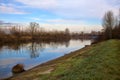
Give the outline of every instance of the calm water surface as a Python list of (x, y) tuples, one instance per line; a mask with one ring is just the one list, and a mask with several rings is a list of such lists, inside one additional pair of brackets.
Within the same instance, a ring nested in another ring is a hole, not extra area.
[(11, 71), (12, 67), (19, 63), (24, 64), (25, 68), (25, 70), (31, 69), (32, 68), (40, 64), (59, 57), (69, 53), (69, 52), (77, 50), (82, 48), (86, 45), (90, 45), (91, 44), (91, 40), (71, 40), (67, 42), (57, 42), (41, 43), (31, 43), (18, 45), (14, 45), (4, 46), (0, 47), (0, 79), (9, 77), (13, 75)]

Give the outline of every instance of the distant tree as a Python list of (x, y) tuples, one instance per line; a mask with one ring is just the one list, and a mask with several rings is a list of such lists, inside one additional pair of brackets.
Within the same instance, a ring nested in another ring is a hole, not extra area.
[(118, 29), (119, 35), (118, 33), (119, 37), (120, 39), (120, 34), (119, 36), (120, 32), (120, 8), (119, 10), (118, 21)]
[(85, 37), (83, 30), (81, 33), (82, 39), (86, 38)]
[(10, 29), (10, 34), (18, 38), (20, 37), (20, 28), (19, 30), (18, 26), (15, 26)]
[(115, 20), (115, 26), (113, 30), (114, 39), (115, 38), (120, 38), (120, 10), (119, 8), (119, 13)]
[(119, 38), (120, 40), (120, 8), (119, 10), (118, 21), (118, 31), (119, 33), (118, 32)]
[(31, 22), (30, 25), (30, 26), (29, 30), (32, 37), (32, 40), (34, 36), (37, 31), (37, 30), (39, 26), (39, 24), (35, 22)]
[(65, 34), (69, 35), (70, 33), (69, 29), (67, 27), (65, 30)]
[(72, 38), (70, 36), (70, 32), (68, 28), (65, 29), (65, 35), (66, 37), (64, 38), (69, 39)]
[(0, 27), (0, 40), (5, 37), (6, 34), (4, 30)]
[(110, 39), (112, 38), (112, 30), (115, 24), (114, 20), (114, 16), (112, 11), (107, 11), (109, 12), (105, 13), (103, 20), (103, 25), (105, 38)]

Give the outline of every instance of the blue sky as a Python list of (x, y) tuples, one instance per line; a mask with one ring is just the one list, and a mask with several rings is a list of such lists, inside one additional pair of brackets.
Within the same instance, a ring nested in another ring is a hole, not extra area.
[[(84, 25), (93, 26), (91, 25), (98, 26), (96, 25), (100, 26), (101, 22), (101, 20), (103, 16), (106, 11), (111, 10), (116, 14), (118, 12), (118, 8), (120, 8), (120, 0), (0, 0), (0, 21), (16, 23), (22, 23), (37, 22), (41, 24), (47, 25), (51, 26), (50, 25), (64, 26), (68, 25), (72, 26), (72, 27), (77, 25), (77, 27), (79, 26), (79, 27)], [(59, 28), (58, 26), (57, 28)]]

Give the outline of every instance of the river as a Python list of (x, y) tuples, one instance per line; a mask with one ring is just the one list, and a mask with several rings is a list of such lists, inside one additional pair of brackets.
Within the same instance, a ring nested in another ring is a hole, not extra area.
[(51, 42), (47, 43), (43, 42), (39, 43), (34, 43), (36, 42), (31, 43), (15, 45), (14, 44), (12, 45), (7, 46), (9, 45), (7, 45), (0, 47), (0, 79), (1, 79), (13, 76), (13, 73), (11, 71), (13, 66), (14, 66), (19, 63), (24, 65), (25, 70), (28, 70), (36, 66), (46, 62), (62, 56), (71, 52), (82, 48), (86, 46), (84, 45), (91, 45), (91, 40), (69, 40), (71, 41), (61, 42)]

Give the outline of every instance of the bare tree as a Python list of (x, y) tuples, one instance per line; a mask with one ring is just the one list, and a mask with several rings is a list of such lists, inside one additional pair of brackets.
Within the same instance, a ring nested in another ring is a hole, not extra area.
[(119, 8), (119, 13), (117, 17), (116, 15), (116, 22), (114, 30), (114, 36), (115, 38), (119, 38), (120, 40), (120, 10)]
[(107, 11), (109, 12), (105, 13), (103, 20), (103, 27), (105, 32), (105, 36), (107, 39), (111, 39), (112, 37), (112, 30), (115, 24), (114, 21), (114, 16), (112, 11)]
[(68, 28), (67, 27), (65, 30), (65, 34), (68, 34), (69, 36), (70, 32)]
[(10, 29), (10, 34), (16, 37), (17, 39), (20, 38), (20, 26), (15, 26)]
[(118, 20), (118, 26), (120, 30), (120, 10), (119, 8)]
[(39, 24), (35, 22), (31, 22), (30, 25), (29, 31), (30, 31), (32, 38), (33, 39), (35, 33), (36, 33), (39, 26)]

